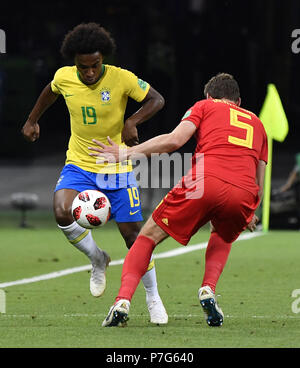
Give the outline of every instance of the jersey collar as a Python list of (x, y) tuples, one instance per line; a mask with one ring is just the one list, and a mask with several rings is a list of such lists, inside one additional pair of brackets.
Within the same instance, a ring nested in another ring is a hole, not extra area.
[(82, 82), (84, 85), (89, 86), (95, 86), (93, 85), (97, 84), (104, 74), (105, 70), (105, 66), (106, 65), (102, 64), (102, 68), (101, 73), (97, 81), (91, 85), (88, 85), (83, 82), (80, 77), (80, 75), (77, 69), (77, 66), (76, 68), (76, 72), (77, 76), (81, 83)]

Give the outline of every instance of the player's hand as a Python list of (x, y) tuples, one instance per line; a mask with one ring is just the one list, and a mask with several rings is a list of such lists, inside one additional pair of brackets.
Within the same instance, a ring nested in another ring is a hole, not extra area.
[(26, 140), (30, 142), (34, 142), (35, 141), (39, 138), (40, 134), (40, 128), (38, 123), (33, 123), (28, 120), (27, 120), (22, 129), (21, 132)]
[(252, 233), (256, 228), (256, 224), (258, 223), (259, 219), (255, 214), (254, 214), (252, 219), (248, 225), (247, 226), (247, 227)]
[(91, 140), (99, 147), (88, 147), (88, 149), (93, 152), (88, 153), (91, 156), (98, 157), (97, 161), (95, 161), (99, 164), (106, 163), (114, 163), (126, 160), (127, 158), (127, 149), (123, 147), (120, 146), (111, 140), (110, 137), (106, 137), (110, 145), (109, 146), (95, 139)]
[(123, 127), (121, 138), (123, 143), (124, 142), (127, 146), (133, 146), (139, 144), (138, 132), (135, 124), (127, 120), (124, 125), (124, 129)]

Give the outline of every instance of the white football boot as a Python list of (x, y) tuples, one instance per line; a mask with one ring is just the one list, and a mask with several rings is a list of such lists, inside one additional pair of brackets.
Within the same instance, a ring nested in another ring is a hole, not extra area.
[(98, 260), (97, 261), (92, 263), (92, 267), (90, 281), (90, 290), (91, 294), (95, 297), (99, 297), (104, 293), (106, 286), (106, 277), (105, 273), (109, 263), (111, 260), (109, 256), (105, 251), (101, 251), (99, 250), (101, 253)]
[(146, 301), (148, 309), (150, 316), (150, 322), (156, 324), (167, 324), (168, 322), (168, 315), (162, 302), (161, 297), (157, 296), (153, 298), (149, 297), (146, 294)]
[(124, 299), (120, 299), (118, 302), (111, 307), (107, 316), (103, 322), (102, 321), (102, 326), (105, 327), (110, 327), (125, 326), (128, 319), (128, 315), (130, 306), (130, 302), (128, 300)]
[(200, 288), (198, 292), (198, 296), (199, 300), (204, 312), (206, 321), (209, 326), (213, 327), (217, 326), (221, 326), (223, 324), (224, 316), (224, 315), (220, 307), (218, 306), (215, 295), (212, 290), (209, 286), (205, 286)]

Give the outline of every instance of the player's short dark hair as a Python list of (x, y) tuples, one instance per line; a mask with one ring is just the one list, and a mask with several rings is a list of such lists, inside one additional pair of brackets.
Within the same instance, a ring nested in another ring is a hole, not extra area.
[(108, 31), (106, 31), (103, 27), (96, 23), (90, 22), (92, 23), (83, 23), (78, 25), (68, 32), (65, 37), (62, 44), (60, 51), (64, 58), (69, 59), (74, 59), (76, 54), (91, 54), (96, 52), (100, 52), (104, 56), (109, 56), (114, 52), (115, 48), (115, 42)]
[(238, 84), (234, 78), (231, 74), (223, 73), (219, 73), (210, 79), (205, 86), (204, 91), (205, 98), (209, 94), (212, 98), (219, 99), (225, 98), (232, 101), (237, 102), (240, 97), (240, 92)]

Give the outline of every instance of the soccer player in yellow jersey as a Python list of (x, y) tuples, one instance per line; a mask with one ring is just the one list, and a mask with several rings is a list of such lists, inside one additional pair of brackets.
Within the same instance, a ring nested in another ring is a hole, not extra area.
[[(57, 223), (71, 244), (88, 256), (92, 264), (90, 283), (90, 291), (95, 297), (103, 295), (106, 285), (105, 271), (110, 261), (108, 254), (97, 246), (92, 236), (91, 231), (83, 228), (74, 221), (71, 211), (72, 201), (78, 193), (87, 189), (100, 190), (106, 194), (111, 202), (112, 210), (111, 217), (115, 220), (128, 249), (133, 244), (139, 232), (142, 218), (139, 193), (130, 160), (124, 163), (98, 165), (95, 158), (89, 155), (88, 147), (92, 144), (93, 137), (106, 144), (108, 135), (117, 143), (131, 146), (139, 143), (137, 125), (149, 119), (163, 107), (164, 99), (155, 89), (128, 70), (103, 63), (104, 58), (114, 52), (115, 44), (109, 32), (96, 23), (79, 24), (65, 36), (61, 49), (62, 56), (74, 60), (75, 66), (66, 66), (57, 70), (52, 81), (45, 87), (33, 108), (22, 130), (24, 137), (32, 142), (38, 139), (40, 131), (38, 120), (47, 109), (55, 102), (60, 94), (64, 97), (70, 116), (71, 135), (66, 156), (66, 162), (56, 186), (54, 196), (54, 211)], [(146, 300), (152, 323), (168, 323), (168, 317), (158, 292), (154, 263), (152, 259), (142, 280), (146, 291)], [(124, 117), (128, 96), (141, 104), (141, 108), (124, 122)]]

